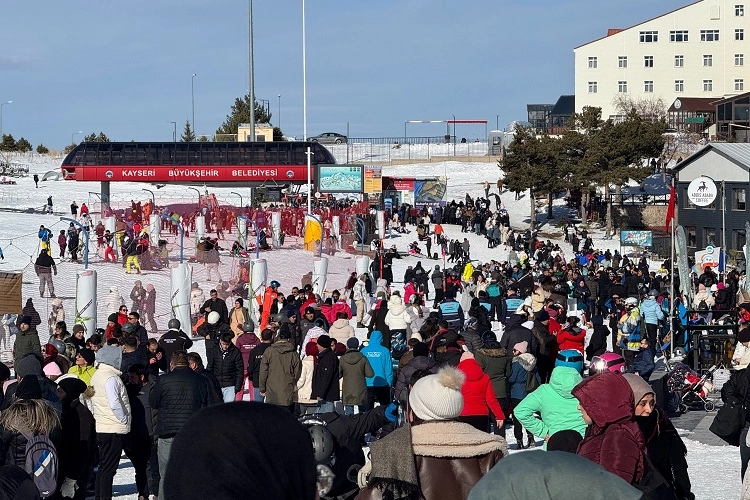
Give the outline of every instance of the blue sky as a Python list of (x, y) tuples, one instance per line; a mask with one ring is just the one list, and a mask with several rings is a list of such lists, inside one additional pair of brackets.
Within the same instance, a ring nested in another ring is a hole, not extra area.
[[(603, 36), (608, 28), (627, 27), (686, 4), (689, 0), (536, 0), (514, 1), (488, 0), (306, 0), (307, 42), (308, 136), (328, 131), (345, 133), (348, 121), (352, 137), (403, 136), (404, 120), (487, 119), (494, 129), (498, 115), (501, 128), (512, 120), (525, 120), (527, 103), (554, 103), (559, 95), (573, 93), (573, 47)], [(247, 0), (131, 0), (127, 2), (92, 0), (26, 0), (5, 5), (0, 33), (0, 102), (15, 101), (3, 107), (3, 132), (58, 149), (70, 143), (72, 132), (105, 132), (112, 140), (172, 140), (172, 121), (178, 122), (178, 135), (191, 114), (191, 74), (195, 76), (195, 121), (198, 134), (211, 134), (223, 122), (234, 99), (248, 90)], [(285, 134), (302, 138), (302, 71), (301, 0), (254, 0), (255, 88), (257, 99), (269, 99), (273, 125), (279, 125), (278, 94), (281, 98), (280, 124)], [(409, 135), (443, 135), (444, 125), (410, 125)], [(456, 134), (472, 138), (484, 136), (484, 126), (468, 126)]]

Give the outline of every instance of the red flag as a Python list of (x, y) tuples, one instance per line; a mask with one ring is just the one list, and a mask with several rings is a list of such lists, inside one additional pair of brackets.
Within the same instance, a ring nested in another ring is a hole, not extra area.
[(670, 222), (674, 219), (675, 209), (676, 196), (676, 192), (674, 184), (670, 188), (670, 197), (666, 217), (665, 227), (665, 231), (670, 231)]

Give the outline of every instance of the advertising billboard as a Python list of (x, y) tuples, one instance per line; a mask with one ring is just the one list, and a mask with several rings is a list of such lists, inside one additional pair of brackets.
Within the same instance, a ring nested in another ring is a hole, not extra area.
[(628, 246), (647, 247), (652, 246), (652, 231), (631, 231), (625, 230), (620, 232), (620, 241), (622, 246)]

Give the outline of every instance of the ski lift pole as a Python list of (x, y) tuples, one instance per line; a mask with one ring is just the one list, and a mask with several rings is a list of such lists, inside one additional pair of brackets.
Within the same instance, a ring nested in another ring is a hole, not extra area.
[(60, 221), (67, 221), (72, 223), (76, 225), (81, 229), (84, 234), (85, 245), (84, 250), (84, 269), (88, 269), (88, 255), (89, 237), (89, 233), (86, 227), (76, 220), (71, 218), (65, 217), (60, 217)]
[[(246, 216), (242, 215), (238, 215), (237, 218), (243, 220), (247, 223), (249, 222), (253, 227), (256, 233), (256, 259), (260, 258), (259, 257), (259, 252), (260, 246), (259, 248), (260, 233), (257, 224), (253, 220)], [(246, 246), (247, 244), (247, 226), (246, 224), (244, 237), (245, 241)]]
[(184, 258), (184, 232), (181, 224), (179, 224), (177, 220), (164, 214), (158, 213), (159, 217), (170, 222), (177, 227), (180, 237), (180, 259), (179, 261), (182, 265)]

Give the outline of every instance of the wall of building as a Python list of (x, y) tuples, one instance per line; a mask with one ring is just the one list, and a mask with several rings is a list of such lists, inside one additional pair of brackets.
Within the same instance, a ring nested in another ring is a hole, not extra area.
[[(634, 99), (661, 98), (667, 107), (678, 97), (722, 97), (741, 93), (750, 89), (749, 61), (742, 66), (735, 65), (735, 54), (743, 54), (743, 59), (750, 57), (750, 3), (743, 0), (704, 0), (575, 49), (575, 81), (576, 111), (580, 112), (585, 106), (601, 107), (604, 120), (618, 113), (612, 102), (619, 90), (618, 81), (627, 82), (627, 93)], [(670, 31), (688, 31), (688, 42), (670, 42)], [(719, 30), (719, 41), (701, 41), (701, 30)], [(649, 43), (640, 41), (641, 31), (658, 31), (658, 41)], [(684, 66), (675, 68), (675, 58), (678, 54), (684, 56)], [(684, 91), (675, 92), (675, 80), (684, 80)], [(653, 81), (653, 92), (644, 92), (644, 81)], [(735, 29), (743, 29), (744, 41), (735, 40)], [(620, 68), (618, 62), (620, 56), (627, 56), (627, 68)], [(644, 56), (653, 56), (653, 67), (645, 67)], [(712, 66), (704, 67), (704, 55), (712, 55)], [(743, 80), (743, 90), (735, 90), (735, 79)], [(704, 80), (712, 80), (712, 91), (704, 90)], [(742, 5), (744, 16), (735, 16), (735, 7)], [(589, 82), (597, 82), (596, 93), (589, 92)], [(596, 68), (589, 68), (589, 57), (596, 57)]]

